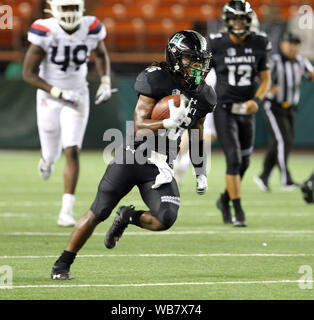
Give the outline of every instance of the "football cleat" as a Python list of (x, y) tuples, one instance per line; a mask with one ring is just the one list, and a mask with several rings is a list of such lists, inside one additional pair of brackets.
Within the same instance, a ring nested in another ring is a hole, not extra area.
[(287, 185), (282, 185), (280, 189), (281, 191), (288, 192), (294, 191), (298, 186), (298, 185), (292, 182), (290, 183), (285, 184)]
[(38, 165), (38, 169), (40, 177), (44, 180), (50, 179), (49, 178), (53, 170), (53, 164), (48, 163), (46, 162), (41, 158)]
[(200, 195), (202, 195), (206, 193), (208, 189), (207, 177), (204, 175), (199, 175), (198, 177), (197, 175), (196, 192)]
[(75, 226), (76, 222), (74, 218), (73, 217), (73, 212), (71, 211), (66, 211), (68, 212), (62, 211), (61, 211), (59, 215), (58, 221), (57, 222), (59, 226), (64, 227), (71, 227)]
[(69, 274), (70, 266), (69, 266), (63, 262), (57, 261), (56, 261), (52, 269), (51, 274), (51, 279), (54, 280), (70, 280), (74, 278)]
[(111, 249), (115, 247), (117, 242), (121, 237), (125, 229), (127, 228), (128, 224), (128, 219), (126, 215), (130, 210), (134, 211), (134, 206), (121, 206), (117, 211), (112, 225), (106, 234), (105, 241), (105, 246), (109, 249)]
[(233, 221), (233, 225), (236, 227), (247, 227), (247, 224), (245, 220), (245, 213), (242, 211), (238, 212), (236, 212), (235, 215), (235, 220)]
[(216, 203), (217, 208), (221, 211), (222, 215), (223, 221), (225, 224), (232, 224), (232, 216), (229, 204), (226, 202), (222, 200), (222, 194), (218, 199)]
[(302, 190), (304, 200), (308, 203), (314, 203), (314, 185), (313, 181), (309, 180), (305, 182), (301, 185), (301, 192)]
[(260, 189), (261, 191), (268, 192), (270, 191), (270, 189), (268, 185), (268, 182), (260, 176), (255, 176), (253, 180), (257, 185)]

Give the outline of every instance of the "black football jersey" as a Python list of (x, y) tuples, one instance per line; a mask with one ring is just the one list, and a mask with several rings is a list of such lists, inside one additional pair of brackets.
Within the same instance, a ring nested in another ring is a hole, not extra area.
[[(176, 142), (176, 149), (180, 142), (182, 133), (185, 129), (193, 127), (198, 120), (206, 116), (207, 113), (213, 112), (217, 101), (216, 94), (213, 88), (205, 83), (205, 81), (201, 82), (197, 89), (193, 91), (186, 90), (181, 87), (170, 72), (169, 70), (156, 66), (150, 66), (140, 73), (137, 77), (135, 84), (135, 91), (140, 95), (148, 96), (158, 101), (163, 98), (170, 95), (183, 94), (189, 99), (189, 105), (190, 109), (185, 122), (179, 127), (174, 129), (166, 130), (167, 139), (169, 139)], [(169, 150), (161, 150), (159, 147), (158, 152), (166, 153), (169, 157)], [(174, 159), (170, 156), (169, 163)]]
[(260, 72), (269, 69), (268, 54), (272, 47), (265, 33), (261, 32), (257, 33), (252, 32), (246, 37), (242, 44), (236, 44), (230, 40), (228, 33), (210, 34), (208, 44), (213, 55), (212, 60), (212, 65), (215, 70), (217, 77), (217, 83), (215, 89), (217, 94), (218, 104), (226, 104), (238, 102), (244, 102), (253, 98), (257, 87), (256, 78)]

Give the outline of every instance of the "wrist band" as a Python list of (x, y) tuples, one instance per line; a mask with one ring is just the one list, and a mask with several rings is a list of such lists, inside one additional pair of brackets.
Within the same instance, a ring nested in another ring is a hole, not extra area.
[(111, 80), (110, 76), (106, 75), (105, 75), (101, 77), (101, 83), (104, 83), (110, 85), (111, 84)]

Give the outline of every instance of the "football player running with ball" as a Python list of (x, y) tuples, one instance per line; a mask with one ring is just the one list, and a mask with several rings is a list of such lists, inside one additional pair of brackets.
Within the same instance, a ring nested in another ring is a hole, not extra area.
[[(231, 209), (229, 203), (231, 199), (235, 213), (234, 226), (243, 227), (247, 226), (244, 211), (241, 205), (241, 181), (249, 165), (250, 157), (253, 151), (255, 123), (254, 115), (258, 109), (258, 105), (265, 97), (270, 87), (271, 81), (271, 76), (268, 62), (267, 53), (272, 47), (265, 34), (252, 32), (250, 30), (252, 19), (253, 11), (249, 3), (243, 0), (232, 0), (223, 7), (223, 13), (222, 17), (226, 31), (209, 35), (209, 47), (213, 55), (213, 67), (216, 71), (217, 79), (216, 89), (218, 102), (214, 115), (214, 120), (218, 139), (225, 154), (227, 167), (226, 172), (226, 189), (217, 201), (217, 205), (222, 213), (224, 223), (232, 223)], [(257, 90), (255, 80), (258, 75), (260, 81)]]
[(97, 71), (100, 77), (101, 81), (95, 100), (96, 105), (105, 102), (111, 97), (110, 61), (103, 41), (106, 36), (106, 30), (102, 23), (94, 16), (83, 16), (84, 0), (50, 0), (49, 4), (51, 9), (47, 10), (54, 17), (36, 20), (32, 25), (28, 33), (28, 39), (31, 44), (26, 55), (23, 72), (24, 80), (37, 88), (37, 121), (41, 147), (41, 158), (39, 164), (39, 175), (45, 180), (50, 177), (54, 164), (59, 158), (63, 148), (66, 159), (66, 163), (64, 171), (64, 191), (61, 208), (57, 225), (66, 227), (74, 226), (76, 222), (73, 217), (73, 208), (75, 197), (75, 189), (77, 184), (79, 172), (79, 155), (89, 115), (89, 92), (86, 79), (88, 69), (87, 64), (91, 51), (94, 51)]
[[(168, 41), (166, 49), (166, 62), (155, 63), (140, 73), (136, 80), (135, 89), (138, 94), (138, 99), (134, 114), (134, 145), (129, 145), (127, 141), (122, 146), (123, 154), (122, 163), (118, 156), (119, 152), (108, 166), (104, 175), (100, 182), (95, 200), (86, 214), (79, 220), (74, 229), (65, 250), (53, 266), (51, 274), (52, 279), (70, 279), (69, 271), (77, 253), (91, 235), (98, 224), (108, 218), (111, 212), (121, 199), (131, 191), (134, 186), (138, 187), (142, 198), (149, 209), (137, 210), (132, 206), (120, 206), (112, 224), (105, 237), (105, 244), (108, 249), (114, 248), (116, 244), (129, 224), (153, 231), (167, 230), (174, 224), (180, 204), (180, 196), (176, 181), (173, 177), (172, 162), (176, 158), (181, 135), (185, 129), (198, 129), (194, 135), (194, 145), (198, 143), (198, 157), (194, 164), (197, 180), (202, 182), (198, 193), (204, 193), (207, 188), (205, 155), (202, 139), (203, 135), (202, 128), (205, 115), (214, 110), (216, 103), (216, 95), (213, 89), (206, 84), (204, 80), (209, 71), (211, 53), (207, 49), (206, 39), (196, 32), (189, 30), (184, 30), (173, 35)], [(165, 97), (180, 94), (180, 107), (173, 106), (173, 100), (168, 100), (170, 117), (162, 120), (153, 120), (151, 116), (153, 110), (158, 101)], [(155, 143), (146, 143), (144, 134), (149, 131)], [(144, 164), (136, 160), (142, 153), (147, 160)]]

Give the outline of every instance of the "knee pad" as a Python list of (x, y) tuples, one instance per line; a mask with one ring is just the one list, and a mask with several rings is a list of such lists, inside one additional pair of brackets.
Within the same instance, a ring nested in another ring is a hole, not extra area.
[(170, 203), (162, 203), (156, 215), (154, 216), (160, 221), (161, 225), (162, 223), (165, 227), (164, 231), (165, 230), (169, 229), (174, 223), (176, 221), (178, 209), (179, 209), (179, 205), (174, 204)]
[(240, 170), (241, 162), (241, 158), (240, 153), (235, 150), (230, 151), (232, 152), (227, 152), (226, 156), (227, 158), (227, 174), (230, 175), (235, 175), (239, 174)]

